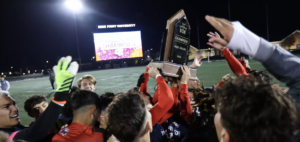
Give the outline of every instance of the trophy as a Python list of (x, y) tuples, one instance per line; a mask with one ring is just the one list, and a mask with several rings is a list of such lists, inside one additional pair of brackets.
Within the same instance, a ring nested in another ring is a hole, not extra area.
[[(165, 76), (176, 78), (181, 78), (182, 72), (180, 67), (185, 63), (186, 64), (187, 64), (189, 55), (190, 43), (190, 33), (191, 29), (186, 16), (183, 10), (181, 9), (167, 21), (167, 24), (165, 32), (163, 33), (163, 37), (161, 42), (160, 61), (156, 62), (151, 62), (148, 67), (153, 67), (158, 68), (158, 69), (164, 77)], [(197, 71), (198, 70), (189, 67), (191, 75), (190, 79), (193, 80), (198, 80), (197, 75), (196, 77)]]

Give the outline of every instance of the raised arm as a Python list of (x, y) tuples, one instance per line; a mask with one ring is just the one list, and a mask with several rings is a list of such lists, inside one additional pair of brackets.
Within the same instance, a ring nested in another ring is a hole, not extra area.
[(60, 59), (57, 66), (54, 66), (53, 70), (55, 71), (56, 77), (57, 89), (55, 94), (51, 102), (48, 107), (36, 121), (31, 127), (22, 130), (15, 134), (14, 135), (13, 140), (37, 141), (46, 137), (54, 125), (62, 109), (62, 107), (66, 102), (67, 99), (69, 95), (69, 91), (71, 87), (79, 66), (77, 62), (73, 62), (70, 64), (72, 58), (69, 56), (65, 58), (64, 57)]
[(245, 54), (246, 54), (261, 62), (271, 74), (275, 76), (279, 80), (285, 83), (290, 88), (287, 93), (294, 97), (296, 99), (299, 109), (300, 105), (300, 59), (287, 51), (278, 45), (274, 45), (263, 39), (259, 37), (246, 28), (239, 22), (230, 22), (226, 20), (210, 16), (206, 16), (206, 20), (220, 32), (224, 37), (224, 39), (213, 38), (208, 42), (217, 42), (229, 48), (234, 50), (238, 50)]
[(147, 87), (149, 78), (148, 70), (149, 70), (148, 66), (147, 66), (144, 73), (141, 75), (138, 81), (138, 85), (136, 86), (140, 87), (140, 92), (142, 92), (147, 95), (150, 96), (150, 94), (149, 94), (147, 89), (148, 85)]
[(178, 92), (177, 81), (174, 81), (175, 79), (172, 82), (171, 92), (172, 92), (173, 97), (174, 101), (173, 105), (169, 111), (165, 114), (164, 114), (162, 118), (159, 122), (160, 124), (164, 123), (164, 122), (175, 114), (179, 109), (178, 102), (179, 102), (178, 97)]
[(170, 89), (163, 78), (159, 73), (159, 71), (155, 68), (151, 68), (149, 71), (151, 77), (155, 78), (157, 82), (157, 90), (159, 94), (158, 97), (158, 101), (153, 107), (150, 111), (150, 112), (152, 115), (152, 124), (153, 126), (162, 119), (163, 115), (165, 114), (172, 108), (174, 101), (171, 90)]
[[(229, 50), (229, 49), (224, 46), (220, 45), (222, 44), (214, 43), (212, 43), (208, 42), (210, 43), (206, 43), (211, 46), (217, 50), (220, 50), (226, 59), (233, 73), (238, 74), (244, 75), (248, 75), (245, 68), (233, 55)], [(213, 33), (211, 32), (206, 35), (210, 37), (210, 38), (215, 37), (216, 37), (220, 38), (219, 34), (217, 32)]]
[(191, 105), (190, 98), (188, 92), (188, 86), (187, 84), (189, 80), (190, 76), (190, 71), (187, 66), (184, 65), (181, 69), (183, 73), (181, 80), (180, 91), (180, 110), (181, 114), (188, 123), (193, 114), (193, 110)]

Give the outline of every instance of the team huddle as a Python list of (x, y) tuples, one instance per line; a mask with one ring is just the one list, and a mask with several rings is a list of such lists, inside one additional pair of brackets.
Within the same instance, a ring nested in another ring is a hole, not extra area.
[[(221, 34), (223, 38), (216, 32), (207, 34), (209, 40), (207, 44), (216, 49), (221, 51), (235, 76), (225, 75), (217, 85), (212, 85), (212, 88), (205, 88), (197, 81), (190, 80), (190, 68), (201, 68), (201, 55), (196, 56), (191, 66), (182, 65), (181, 69), (183, 76), (179, 79), (163, 76), (157, 68), (146, 67), (144, 72), (137, 79), (137, 84), (130, 87), (122, 92), (117, 93), (107, 92), (100, 95), (95, 92), (96, 79), (90, 75), (85, 75), (77, 80), (77, 86), (72, 84), (75, 80), (79, 65), (69, 56), (61, 58), (53, 69), (53, 73), (49, 69), (51, 85), (55, 81), (57, 85), (54, 95), (49, 104), (45, 97), (41, 95), (32, 96), (25, 101), (24, 107), (29, 117), (36, 118), (27, 128), (20, 124), (18, 109), (15, 101), (6, 90), (0, 90), (0, 131), (1, 137), (7, 141), (80, 142), (189, 142), (293, 142), (299, 141), (300, 125), (300, 114), (299, 110), (300, 104), (300, 59), (277, 45), (273, 45), (250, 31), (238, 22), (230, 22), (224, 19), (206, 16), (206, 20)], [(272, 77), (265, 72), (251, 69), (248, 61), (243, 58), (239, 60), (231, 53), (229, 49), (240, 51), (258, 61), (275, 77), (286, 84), (288, 88), (284, 89), (272, 84)], [(150, 77), (156, 80), (155, 92), (153, 95), (148, 93), (148, 82)]]

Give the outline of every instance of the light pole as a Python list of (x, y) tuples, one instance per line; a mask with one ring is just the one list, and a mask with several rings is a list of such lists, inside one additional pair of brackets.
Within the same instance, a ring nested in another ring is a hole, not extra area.
[(69, 9), (73, 11), (74, 24), (75, 28), (76, 40), (77, 44), (77, 48), (79, 60), (79, 69), (81, 72), (81, 58), (79, 48), (78, 33), (77, 28), (76, 15), (76, 11), (80, 10), (82, 7), (82, 5), (80, 1), (78, 0), (67, 0), (65, 3), (65, 4)]

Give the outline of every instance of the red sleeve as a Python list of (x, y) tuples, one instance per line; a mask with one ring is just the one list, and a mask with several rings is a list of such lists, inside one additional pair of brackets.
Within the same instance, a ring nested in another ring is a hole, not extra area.
[(143, 82), (145, 83), (141, 83), (140, 92), (142, 92), (147, 95), (150, 96), (150, 95), (147, 90), (147, 84), (149, 79), (149, 75), (150, 74), (146, 73), (149, 69), (147, 66), (144, 74), (145, 81)]
[(158, 98), (159, 94), (158, 95), (158, 90), (156, 90), (153, 96), (152, 103), (155, 104), (158, 102)]
[(158, 101), (153, 107), (150, 111), (150, 112), (152, 115), (152, 124), (153, 126), (162, 119), (163, 115), (164, 115), (172, 108), (174, 101), (172, 93), (169, 87), (164, 80), (163, 77), (159, 76), (156, 80), (157, 80), (157, 86), (158, 84), (157, 90), (159, 95), (158, 96)]
[(227, 48), (223, 50), (222, 53), (226, 59), (231, 69), (235, 74), (248, 75), (245, 69), (241, 63), (235, 58), (229, 50), (228, 48)]
[(224, 82), (222, 80), (217, 84), (216, 88), (220, 87), (220, 86), (224, 85)]
[(188, 92), (188, 85), (186, 84), (181, 84), (180, 91), (180, 110), (181, 114), (186, 121), (189, 122), (190, 122), (191, 119), (193, 115), (193, 111), (190, 100)]
[(241, 59), (239, 60), (238, 60), (242, 65), (245, 69), (246, 67), (246, 62), (244, 60), (244, 63), (242, 59)]
[(171, 87), (171, 91), (173, 95), (174, 103), (172, 109), (173, 110), (176, 112), (178, 109), (178, 87)]
[(163, 123), (172, 116), (176, 113), (179, 108), (178, 107), (178, 87), (172, 87), (171, 90), (173, 96), (174, 102), (172, 107), (162, 118), (159, 122), (161, 124)]

